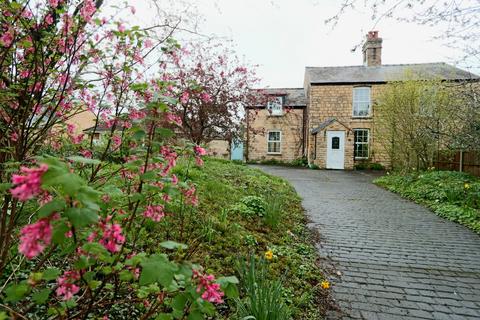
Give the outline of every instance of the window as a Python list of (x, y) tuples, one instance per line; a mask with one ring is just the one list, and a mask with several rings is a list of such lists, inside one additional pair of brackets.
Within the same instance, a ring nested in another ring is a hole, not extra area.
[(354, 155), (355, 159), (368, 159), (369, 155), (369, 130), (367, 129), (355, 129), (354, 132)]
[(283, 98), (281, 97), (274, 97), (274, 99), (273, 100), (268, 102), (267, 107), (267, 108), (272, 116), (282, 116), (283, 114)]
[(340, 138), (338, 137), (332, 137), (331, 149), (338, 149), (336, 150), (340, 149)]
[(370, 114), (371, 97), (370, 94), (370, 87), (357, 87), (353, 89), (353, 116), (356, 117), (368, 117)]
[(268, 138), (267, 147), (267, 153), (280, 154), (281, 152), (281, 131), (270, 131), (269, 130), (267, 140)]

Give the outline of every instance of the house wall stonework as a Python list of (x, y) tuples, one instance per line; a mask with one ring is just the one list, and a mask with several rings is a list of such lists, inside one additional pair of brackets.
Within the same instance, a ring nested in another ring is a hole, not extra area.
[[(370, 152), (368, 161), (382, 164), (387, 167), (391, 166), (389, 159), (384, 147), (386, 141), (382, 141), (381, 136), (376, 136), (375, 117), (379, 117), (375, 113), (375, 102), (385, 85), (381, 84), (373, 85), (313, 85), (309, 87), (308, 106), (308, 153), (309, 163), (313, 163), (324, 169), (326, 160), (326, 152), (325, 131), (332, 130), (345, 130), (345, 169), (353, 169), (356, 162), (353, 152), (354, 148), (354, 129), (369, 129), (369, 146)], [(369, 86), (371, 89), (371, 103), (370, 116), (365, 118), (359, 118), (353, 117), (353, 88), (360, 86)], [(317, 140), (317, 156), (314, 155), (315, 145), (315, 140), (314, 136), (310, 134), (311, 130), (317, 127), (330, 118), (334, 118), (345, 126), (335, 123), (318, 133)]]
[[(276, 160), (284, 162), (289, 162), (302, 157), (303, 129), (303, 117), (304, 109), (290, 109), (281, 116), (273, 116), (265, 109), (247, 109), (248, 114), (247, 147), (247, 160), (250, 161)], [(281, 154), (269, 154), (267, 151), (267, 138), (269, 130), (277, 130), (281, 131)]]
[(213, 140), (208, 143), (207, 143), (206, 147), (207, 155), (214, 157), (225, 159), (230, 159), (230, 148), (229, 141), (225, 140), (221, 140), (217, 139), (219, 140)]

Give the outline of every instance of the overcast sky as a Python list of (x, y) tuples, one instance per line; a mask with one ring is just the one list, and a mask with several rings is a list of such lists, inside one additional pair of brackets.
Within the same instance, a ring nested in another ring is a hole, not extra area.
[[(251, 63), (259, 65), (258, 73), (262, 80), (262, 85), (272, 87), (302, 87), (305, 66), (331, 66), (360, 65), (362, 61), (361, 47), (352, 53), (351, 49), (362, 41), (365, 35), (373, 26), (368, 9), (362, 8), (346, 13), (335, 27), (325, 25), (324, 21), (338, 11), (341, 0), (243, 0), (239, 1), (225, 0), (191, 0), (197, 5), (199, 13), (205, 18), (200, 27), (200, 31), (206, 34), (233, 40), (237, 53)], [(445, 62), (454, 64), (461, 56), (461, 52), (444, 46), (442, 42), (433, 40), (441, 31), (437, 28), (433, 28), (388, 20), (381, 20), (375, 28), (383, 39), (382, 63), (387, 64), (420, 63), (429, 62)]]

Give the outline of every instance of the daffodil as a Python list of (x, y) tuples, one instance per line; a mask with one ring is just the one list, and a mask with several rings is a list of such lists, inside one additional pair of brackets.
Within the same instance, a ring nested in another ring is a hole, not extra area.
[(321, 282), (321, 285), (322, 289), (328, 289), (330, 288), (330, 284), (329, 281), (325, 280)]
[(273, 258), (273, 252), (270, 250), (269, 250), (265, 252), (265, 258), (268, 260), (272, 260)]

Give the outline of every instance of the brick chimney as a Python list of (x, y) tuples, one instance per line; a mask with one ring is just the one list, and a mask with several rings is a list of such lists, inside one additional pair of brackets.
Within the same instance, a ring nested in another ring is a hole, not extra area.
[(366, 36), (366, 40), (363, 46), (363, 62), (364, 66), (380, 66), (381, 64), (382, 38), (378, 38), (378, 31), (370, 31)]

